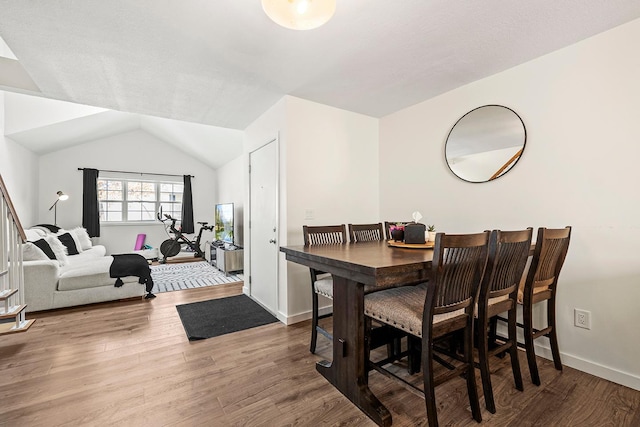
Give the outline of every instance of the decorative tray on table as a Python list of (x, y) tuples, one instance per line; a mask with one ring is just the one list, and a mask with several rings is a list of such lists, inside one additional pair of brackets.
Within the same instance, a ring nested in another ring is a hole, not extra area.
[(415, 249), (433, 249), (434, 245), (435, 242), (431, 241), (427, 242), (423, 244), (407, 244), (401, 241), (388, 240), (387, 242), (390, 247), (406, 248)]

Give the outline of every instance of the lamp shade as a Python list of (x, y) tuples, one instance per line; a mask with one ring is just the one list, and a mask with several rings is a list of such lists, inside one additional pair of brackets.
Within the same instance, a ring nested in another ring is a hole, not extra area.
[(310, 30), (321, 26), (331, 19), (335, 12), (336, 6), (336, 0), (262, 0), (262, 6), (266, 14), (276, 23), (286, 28), (297, 30)]
[(61, 191), (57, 191), (58, 200), (64, 201), (68, 199), (70, 197)]

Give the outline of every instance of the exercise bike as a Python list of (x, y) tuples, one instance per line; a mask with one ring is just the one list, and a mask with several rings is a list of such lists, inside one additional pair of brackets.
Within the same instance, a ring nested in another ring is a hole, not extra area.
[(158, 213), (157, 218), (162, 222), (170, 221), (169, 227), (169, 232), (173, 234), (174, 237), (163, 241), (160, 246), (160, 251), (164, 258), (158, 262), (165, 264), (167, 258), (175, 256), (180, 252), (182, 245), (185, 245), (193, 251), (195, 258), (204, 258), (205, 256), (200, 247), (201, 238), (203, 231), (208, 230), (210, 231), (214, 229), (214, 226), (208, 226), (206, 222), (196, 222), (201, 225), (199, 232), (195, 241), (192, 241), (185, 236), (181, 231), (175, 227), (177, 220), (169, 215)]

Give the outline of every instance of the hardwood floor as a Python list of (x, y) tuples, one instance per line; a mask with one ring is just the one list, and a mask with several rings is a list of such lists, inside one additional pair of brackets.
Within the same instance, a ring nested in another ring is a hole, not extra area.
[[(310, 322), (287, 326), (277, 323), (202, 341), (188, 342), (174, 305), (240, 294), (242, 284), (229, 284), (184, 291), (161, 293), (154, 299), (101, 304), (29, 315), (38, 319), (29, 332), (3, 337), (0, 343), (1, 389), (0, 424), (9, 426), (108, 425), (143, 426), (368, 426), (375, 425), (317, 373), (314, 366), (317, 361), (330, 355), (328, 341), (319, 337), (318, 356), (308, 353)], [(640, 426), (640, 393), (566, 367), (563, 373), (556, 371), (551, 362), (540, 358), (541, 387), (531, 385), (524, 355), (520, 355), (526, 391), (520, 393), (514, 388), (508, 358), (492, 362), (497, 412), (494, 416), (482, 408), (483, 424), (494, 426), (602, 426)], [(424, 401), (377, 373), (370, 374), (371, 389), (391, 411), (395, 426), (426, 425)], [(437, 389), (439, 420), (442, 425), (473, 426), (478, 425), (471, 417), (463, 379), (452, 381)], [(478, 374), (478, 391), (482, 393)]]

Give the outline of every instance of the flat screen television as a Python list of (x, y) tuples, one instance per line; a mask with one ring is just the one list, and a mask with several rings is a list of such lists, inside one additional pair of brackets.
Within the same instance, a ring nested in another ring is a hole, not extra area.
[(234, 203), (226, 203), (224, 204), (216, 204), (215, 209), (215, 239), (221, 241), (233, 244), (234, 242)]

